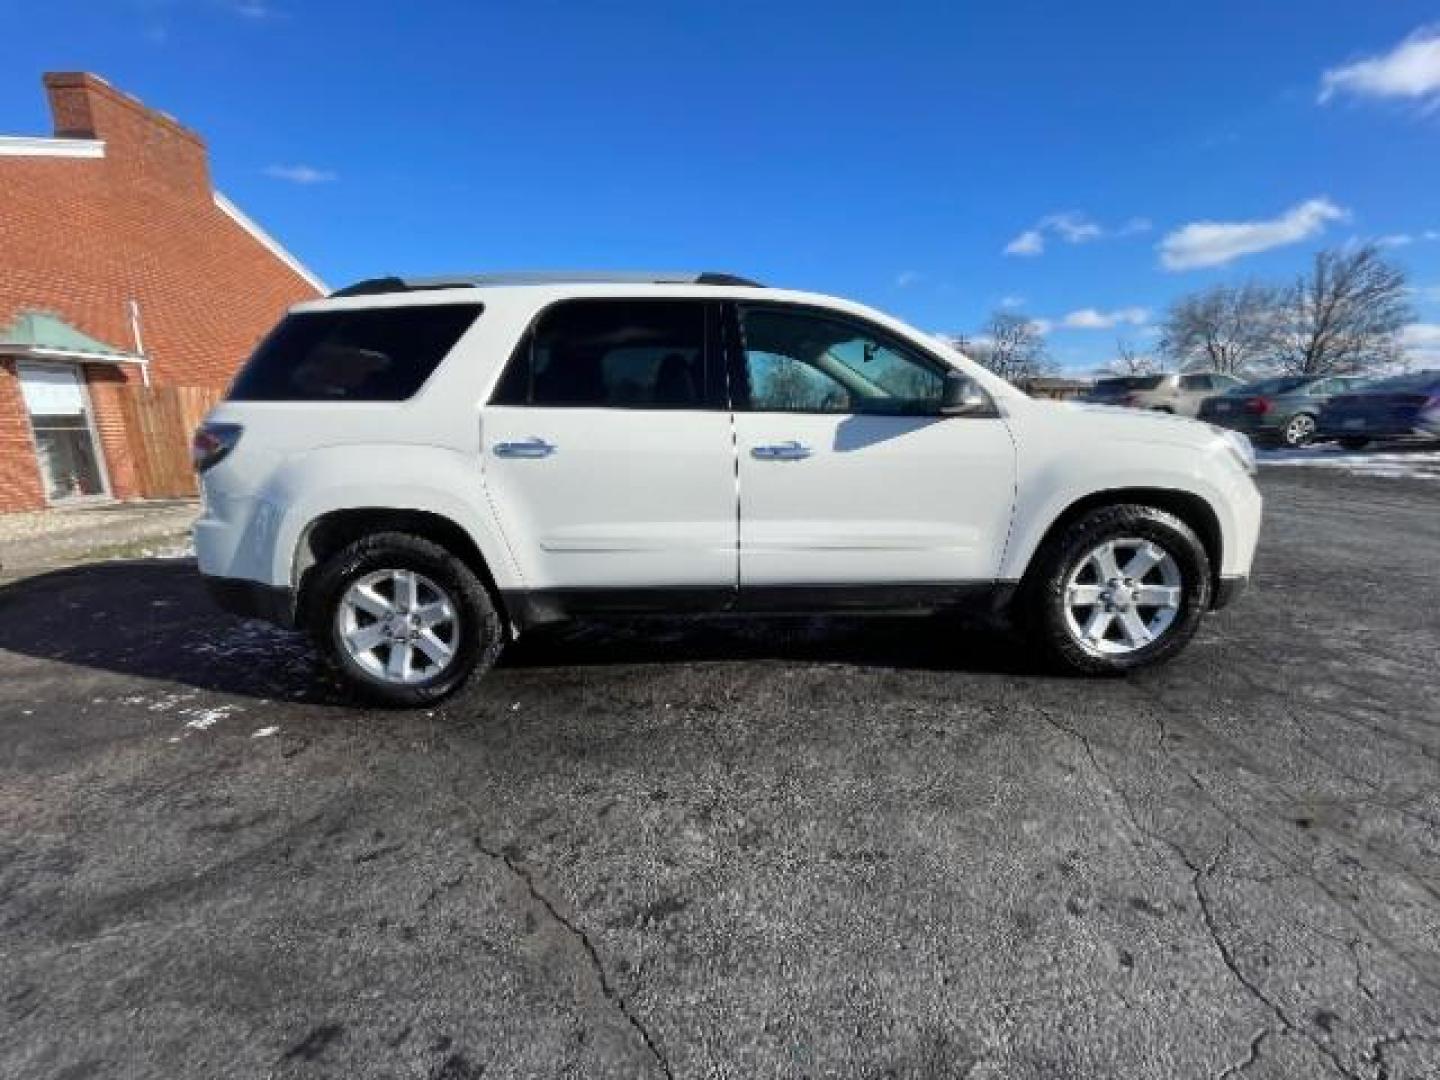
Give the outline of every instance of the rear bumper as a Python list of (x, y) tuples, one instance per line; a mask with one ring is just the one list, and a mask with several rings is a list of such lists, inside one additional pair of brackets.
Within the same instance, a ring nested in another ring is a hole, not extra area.
[(257, 618), (288, 628), (294, 628), (296, 624), (296, 605), (294, 591), (288, 588), (272, 586), (248, 580), (206, 576), (204, 581), (212, 602), (226, 612), (244, 618)]
[(1249, 576), (1219, 577), (1210, 606), (1211, 610), (1218, 611), (1228, 606), (1244, 593), (1249, 584)]
[(1278, 434), (1289, 421), (1290, 415), (1272, 412), (1263, 415), (1239, 413), (1219, 414), (1201, 413), (1198, 418), (1202, 421), (1217, 426), (1249, 435)]

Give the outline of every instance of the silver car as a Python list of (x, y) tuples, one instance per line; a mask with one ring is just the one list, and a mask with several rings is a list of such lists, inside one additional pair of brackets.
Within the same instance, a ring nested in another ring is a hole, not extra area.
[(1215, 395), (1227, 393), (1244, 385), (1244, 381), (1233, 376), (1213, 373), (1160, 373), (1149, 375), (1123, 376), (1098, 380), (1086, 398), (1090, 402), (1153, 410), (1193, 417), (1197, 415), (1202, 402)]

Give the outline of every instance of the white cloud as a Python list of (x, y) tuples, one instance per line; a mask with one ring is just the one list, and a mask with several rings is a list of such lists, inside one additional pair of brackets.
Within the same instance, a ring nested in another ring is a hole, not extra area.
[(267, 167), (264, 172), (269, 177), (303, 185), (311, 185), (335, 181), (338, 177), (335, 172), (321, 169), (305, 164), (284, 165), (275, 164)]
[(1329, 222), (1347, 219), (1349, 213), (1327, 198), (1319, 197), (1297, 204), (1274, 219), (1234, 222), (1199, 221), (1188, 224), (1164, 237), (1159, 246), (1162, 265), (1171, 271), (1223, 265), (1240, 257), (1299, 242), (1323, 232)]
[(1409, 359), (1424, 366), (1440, 366), (1440, 323), (1425, 323), (1415, 322), (1406, 327), (1401, 336), (1401, 341)]
[(1029, 325), (1038, 333), (1043, 335), (1048, 334), (1056, 327), (1053, 321), (1043, 318), (1037, 318), (1030, 320)]
[(1032, 256), (1042, 254), (1045, 248), (1045, 239), (1042, 233), (1037, 229), (1030, 229), (1023, 232), (1009, 242), (1004, 249), (1004, 255)]
[(1061, 323), (1064, 327), (1074, 329), (1110, 329), (1120, 325), (1142, 326), (1149, 320), (1149, 311), (1142, 307), (1126, 307), (1107, 312), (1091, 308), (1078, 309), (1065, 315)]
[(1142, 217), (1130, 217), (1118, 228), (1108, 229), (1079, 211), (1067, 211), (1049, 214), (1039, 219), (1034, 226), (1021, 232), (1004, 247), (1003, 253), (1008, 255), (1031, 256), (1042, 254), (1045, 250), (1048, 238), (1052, 237), (1070, 244), (1082, 244), (1110, 236), (1128, 236), (1147, 231), (1153, 226), (1150, 220)]
[(1022, 307), (1026, 301), (1025, 297), (1017, 295), (1007, 295), (1002, 297), (999, 302), (999, 306), (1006, 309)]
[(1417, 298), (1421, 303), (1435, 303), (1440, 304), (1440, 285), (1432, 285), (1430, 286), (1418, 286), (1410, 288), (1411, 294)]
[(1043, 229), (1049, 229), (1069, 243), (1076, 244), (1085, 243), (1098, 238), (1104, 234), (1102, 228), (1083, 214), (1074, 211), (1048, 215), (1041, 219), (1037, 227)]
[(1383, 235), (1375, 239), (1374, 243), (1382, 247), (1401, 247), (1423, 242), (1432, 242), (1440, 239), (1440, 230), (1428, 229), (1417, 233), (1399, 233)]
[(274, 18), (278, 16), (279, 12), (265, 0), (222, 0), (224, 6), (234, 14), (247, 18), (258, 20)]
[(923, 279), (923, 275), (917, 271), (911, 270), (906, 270), (901, 272), (896, 276), (894, 284), (898, 288), (904, 289), (919, 283)]
[(1440, 24), (1418, 29), (1389, 52), (1324, 71), (1318, 101), (1325, 104), (1338, 94), (1350, 94), (1361, 97), (1392, 98), (1440, 102)]

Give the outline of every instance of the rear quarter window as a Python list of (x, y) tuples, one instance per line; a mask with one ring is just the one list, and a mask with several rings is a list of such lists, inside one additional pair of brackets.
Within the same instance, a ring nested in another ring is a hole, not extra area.
[(305, 312), (288, 314), (259, 347), (234, 381), (228, 397), (233, 401), (398, 402), (412, 398), (482, 312), (480, 304), (454, 304)]

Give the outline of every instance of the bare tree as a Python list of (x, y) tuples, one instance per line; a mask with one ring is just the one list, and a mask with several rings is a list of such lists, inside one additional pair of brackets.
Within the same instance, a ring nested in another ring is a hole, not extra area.
[(1151, 374), (1159, 370), (1159, 364), (1154, 356), (1147, 354), (1141, 354), (1128, 339), (1121, 337), (1116, 339), (1116, 356), (1103, 367), (1107, 373), (1115, 375), (1142, 375)]
[(1287, 374), (1325, 374), (1361, 371), (1390, 364), (1403, 359), (1402, 330), (1413, 318), (1404, 270), (1386, 260), (1374, 244), (1348, 250), (1322, 250), (1315, 254), (1312, 270), (1284, 292), (1278, 358)]
[(1202, 369), (1227, 374), (1235, 374), (1273, 361), (1278, 350), (1277, 330), (1282, 297), (1273, 287), (1253, 282), (1237, 286), (1221, 284), (1181, 297), (1171, 305), (1162, 327), (1161, 352), (1183, 369)]
[(1039, 324), (1027, 316), (1008, 310), (999, 310), (991, 315), (981, 336), (974, 340), (956, 339), (955, 344), (972, 359), (996, 374), (1014, 383), (1053, 371), (1055, 366), (1048, 356), (1045, 340)]

